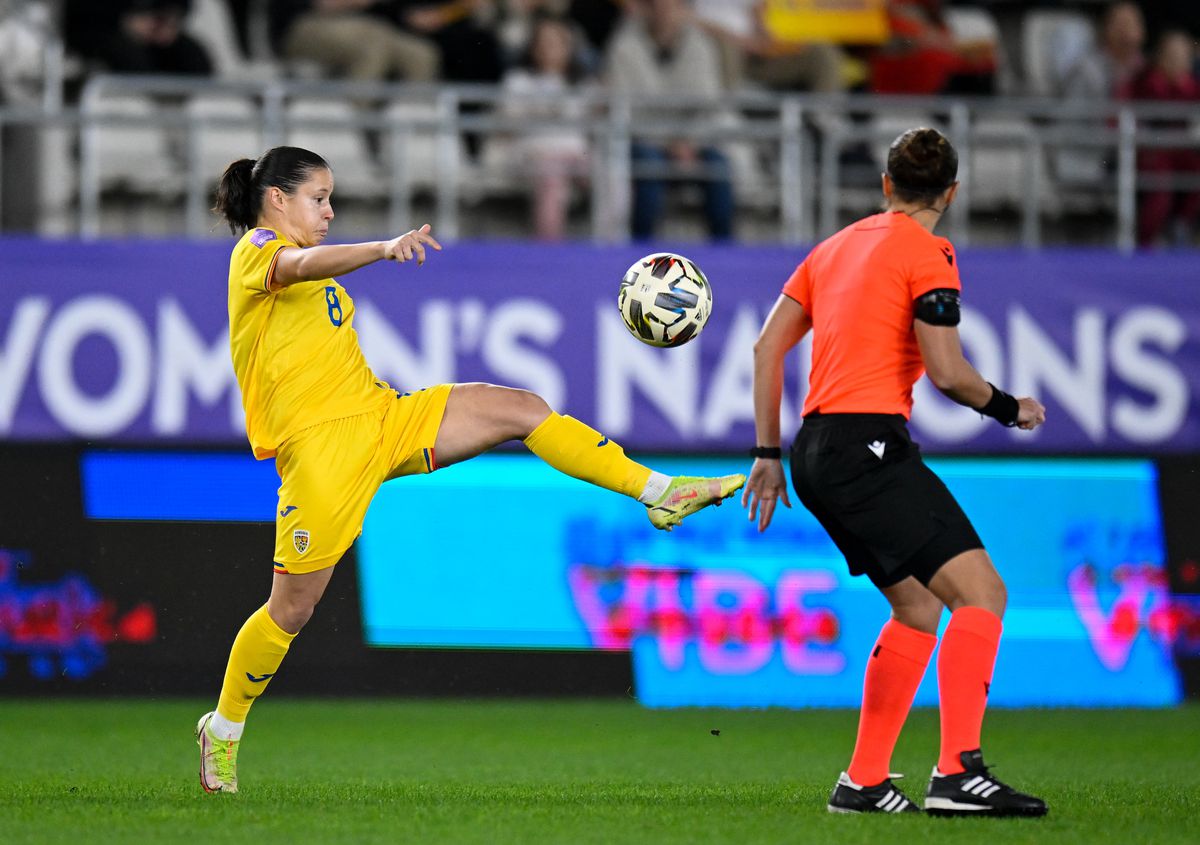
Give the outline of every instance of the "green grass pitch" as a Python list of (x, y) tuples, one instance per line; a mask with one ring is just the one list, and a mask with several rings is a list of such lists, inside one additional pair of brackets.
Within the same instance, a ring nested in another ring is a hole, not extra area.
[[(197, 751), (190, 733), (205, 705), (198, 702), (125, 700), (73, 701), (0, 700), (0, 842), (6, 843), (334, 843), (831, 843), (1110, 843), (1194, 843), (1200, 840), (1196, 811), (1200, 772), (1200, 707), (1164, 711), (995, 711), (985, 725), (985, 749), (998, 776), (1047, 798), (1052, 813), (1040, 821), (833, 816), (825, 812), (825, 799), (852, 746), (856, 716), (849, 711), (651, 711), (627, 701), (299, 700), (267, 697), (256, 706), (240, 755), (241, 794), (203, 795), (197, 779)], [(936, 750), (937, 712), (914, 712), (893, 761), (911, 797), (919, 798)]]

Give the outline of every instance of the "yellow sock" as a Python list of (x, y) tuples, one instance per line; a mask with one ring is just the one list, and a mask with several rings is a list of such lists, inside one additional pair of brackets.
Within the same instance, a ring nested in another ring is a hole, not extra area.
[(282, 630), (270, 617), (265, 604), (249, 617), (237, 635), (233, 644), (216, 712), (227, 720), (237, 723), (244, 722), (254, 699), (261, 694), (279, 667), (295, 635)]
[(559, 471), (587, 482), (636, 498), (643, 492), (652, 470), (629, 459), (620, 446), (589, 426), (571, 417), (553, 412), (523, 441), (531, 452)]

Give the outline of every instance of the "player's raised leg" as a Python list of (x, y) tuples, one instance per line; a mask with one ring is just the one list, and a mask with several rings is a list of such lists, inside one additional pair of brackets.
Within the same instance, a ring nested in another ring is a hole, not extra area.
[(486, 384), (456, 384), (449, 395), (435, 447), (438, 465), (445, 466), (468, 459), (509, 440), (522, 440), (531, 452), (556, 469), (571, 476), (634, 498), (647, 506), (652, 524), (668, 531), (688, 515), (712, 504), (718, 504), (743, 486), (746, 477), (737, 474), (720, 478), (670, 477), (656, 472), (628, 458), (617, 443), (576, 419), (553, 412), (543, 398), (527, 391)]
[(237, 792), (237, 754), (246, 719), (251, 706), (278, 670), (295, 636), (311, 617), (332, 576), (334, 566), (302, 574), (274, 574), (271, 594), (267, 603), (248, 618), (234, 640), (216, 710), (202, 716), (196, 728), (196, 738), (201, 750), (200, 778), (203, 788), (209, 792)]
[(948, 562), (930, 579), (929, 589), (953, 612), (941, 642), (938, 664), (941, 734), (941, 751), (929, 784), (925, 805), (927, 812), (942, 815), (1044, 815), (1048, 808), (1041, 799), (1018, 792), (992, 776), (983, 761), (981, 749), (981, 728), (1002, 628), (1002, 618), (1007, 600), (1006, 589), (985, 550), (976, 549), (961, 553)]

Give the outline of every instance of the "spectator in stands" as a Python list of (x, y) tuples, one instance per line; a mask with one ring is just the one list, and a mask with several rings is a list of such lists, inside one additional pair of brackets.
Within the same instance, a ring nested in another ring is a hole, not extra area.
[(621, 22), (623, 13), (634, 0), (569, 0), (568, 16), (582, 31), (590, 48), (600, 53), (606, 50), (609, 40)]
[(328, 75), (367, 81), (394, 79), (419, 82), (435, 80), (439, 77), (440, 53), (438, 46), (430, 40), (404, 31), (382, 15), (387, 4), (381, 0), (270, 0), (269, 12), (272, 41), (278, 54), (287, 60), (315, 62)]
[(190, 8), (191, 0), (110, 0), (100, 3), (90, 0), (66, 0), (63, 12), (64, 39), (67, 47), (86, 59), (100, 62), (111, 72), (125, 73), (212, 75), (212, 60), (202, 45), (183, 31), (183, 21)]
[[(716, 100), (723, 92), (719, 54), (710, 37), (691, 21), (685, 0), (639, 0), (611, 41), (607, 56), (607, 80), (614, 93), (635, 96), (702, 98)], [(665, 185), (661, 175), (636, 175), (637, 169), (665, 170), (669, 165), (675, 172), (693, 173), (703, 187), (705, 216), (711, 237), (724, 240), (732, 236), (733, 198), (728, 159), (716, 146), (701, 144), (690, 138), (679, 138), (669, 141), (635, 137), (631, 152), (635, 170), (632, 229), (635, 239), (652, 238), (664, 206)], [(716, 102), (709, 108), (698, 107), (688, 115), (676, 109), (664, 112), (643, 108), (635, 117), (635, 122), (677, 122), (685, 122), (693, 126), (716, 122), (720, 116)]]
[[(574, 92), (582, 76), (582, 66), (576, 59), (576, 35), (568, 21), (555, 15), (536, 18), (525, 56), (520, 66), (508, 72), (503, 80), (502, 114), (509, 119), (546, 121), (558, 118), (577, 119), (583, 116), (583, 102)], [(579, 127), (532, 127), (508, 149), (516, 169), (532, 173), (534, 222), (538, 239), (557, 240), (563, 238), (572, 184), (588, 173), (588, 145), (586, 135)]]
[(952, 93), (969, 94), (994, 94), (997, 63), (995, 45), (989, 42), (958, 42), (946, 22), (943, 0), (888, 0), (887, 9), (891, 38), (873, 54), (871, 61), (871, 89), (877, 93), (927, 95)]
[(842, 71), (843, 54), (837, 46), (829, 43), (784, 43), (771, 36), (763, 25), (762, 0), (696, 0), (695, 11), (699, 23), (715, 39), (720, 46), (725, 85), (735, 90), (748, 81), (779, 91), (808, 91), (830, 93), (844, 90)]
[(456, 82), (500, 82), (504, 69), (501, 47), (496, 33), (485, 24), (485, 20), (493, 11), (494, 0), (391, 0), (386, 4), (394, 21), (410, 32), (433, 41), (440, 51), (442, 78)]
[(514, 66), (522, 63), (525, 58), (533, 36), (533, 29), (544, 16), (563, 16), (566, 12), (568, 0), (493, 0), (492, 8), (493, 26), (496, 30), (505, 56), (507, 65)]
[(1145, 17), (1147, 30), (1156, 43), (1161, 34), (1169, 29), (1187, 30), (1194, 38), (1200, 38), (1200, 3), (1195, 0), (1140, 0), (1139, 4)]
[(49, 10), (45, 7), (28, 4), (19, 6), (0, 0), (0, 56), (4, 56), (0, 64), (0, 106), (11, 103), (37, 103), (43, 92), (44, 60), (45, 42), (52, 27)]
[[(1078, 49), (1060, 51), (1077, 55), (1067, 66), (1056, 87), (1057, 93), (1073, 101), (1109, 101), (1128, 98), (1133, 80), (1143, 69), (1145, 62), (1143, 53), (1146, 31), (1141, 10), (1136, 3), (1120, 0), (1109, 5), (1103, 15), (1098, 36), (1094, 43), (1090, 39)], [(1090, 146), (1065, 145), (1053, 153), (1052, 159), (1057, 176), (1062, 182), (1098, 185), (1114, 170), (1116, 159), (1111, 150)], [(1081, 136), (1106, 130), (1106, 124), (1098, 119), (1063, 120), (1061, 125), (1070, 126)]]
[(569, 14), (573, 4), (568, 0), (495, 0), (497, 22), (495, 27), (503, 49), (506, 69), (527, 64), (528, 50), (533, 38), (534, 31), (542, 19), (547, 17), (560, 18), (572, 31), (572, 59), (580, 73), (590, 75), (598, 72), (600, 64), (600, 54), (592, 45), (580, 26)]
[[(1167, 185), (1172, 176), (1184, 175), (1193, 180), (1200, 176), (1200, 151), (1193, 148), (1145, 148), (1140, 151), (1139, 171), (1159, 182), (1144, 195), (1139, 216), (1139, 244), (1144, 247), (1155, 247), (1170, 224), (1174, 210), (1175, 227), (1170, 239), (1178, 246), (1191, 241), (1192, 228), (1200, 212), (1200, 190), (1193, 188), (1175, 194)], [(1200, 83), (1193, 71), (1196, 56), (1193, 38), (1183, 30), (1169, 30), (1160, 37), (1153, 62), (1131, 85), (1133, 99), (1177, 102), (1182, 105), (1200, 102)], [(1186, 116), (1146, 121), (1148, 128), (1177, 131), (1189, 128)]]
[(237, 35), (238, 47), (242, 55), (249, 57), (255, 53), (252, 41), (252, 29), (254, 25), (252, 20), (258, 0), (226, 0)]
[(1099, 42), (1096, 49), (1083, 55), (1065, 74), (1063, 82), (1063, 95), (1073, 98), (1113, 99), (1127, 97), (1132, 80), (1142, 71), (1145, 61), (1143, 54), (1146, 30), (1141, 10), (1134, 2), (1117, 2), (1109, 6), (1103, 18)]

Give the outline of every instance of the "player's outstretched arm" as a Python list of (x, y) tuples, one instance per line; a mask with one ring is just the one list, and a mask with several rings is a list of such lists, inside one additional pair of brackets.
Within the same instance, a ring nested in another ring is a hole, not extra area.
[(427, 246), (440, 251), (443, 247), (432, 237), (430, 224), (418, 228), (388, 241), (375, 241), (352, 244), (315, 246), (306, 249), (286, 248), (280, 252), (271, 279), (272, 288), (309, 281), (313, 281), (340, 276), (381, 260), (392, 260), (402, 263), (415, 257), (419, 265), (425, 263)]
[(1014, 425), (1025, 430), (1031, 430), (1045, 421), (1045, 409), (1038, 401), (1030, 397), (1015, 399), (1000, 391), (984, 379), (964, 357), (957, 326), (932, 325), (918, 318), (914, 322), (914, 328), (928, 376), (936, 388), (953, 401), (994, 417), (1008, 425)]
[[(780, 448), (780, 405), (783, 387), (784, 362), (788, 352), (796, 346), (811, 327), (811, 320), (801, 305), (789, 297), (781, 294), (767, 319), (754, 348), (755, 368), (753, 393), (755, 408), (756, 442), (759, 447)], [(786, 507), (791, 507), (781, 460), (777, 458), (756, 458), (743, 493), (742, 506), (748, 508), (748, 519), (753, 522), (757, 518), (759, 531), (765, 531), (771, 521), (777, 502), (781, 500)]]

